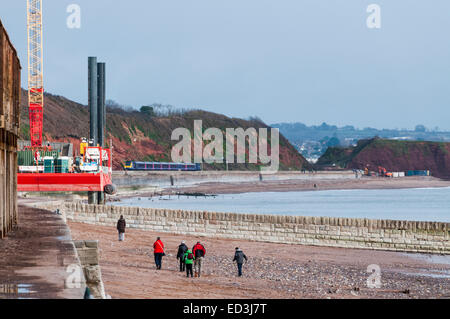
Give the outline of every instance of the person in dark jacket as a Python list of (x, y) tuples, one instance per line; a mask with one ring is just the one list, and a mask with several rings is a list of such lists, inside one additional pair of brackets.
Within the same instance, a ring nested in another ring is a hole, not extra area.
[(202, 261), (206, 254), (206, 250), (203, 245), (199, 242), (197, 242), (197, 244), (193, 247), (192, 251), (194, 255), (195, 259), (194, 265), (195, 273), (195, 277), (200, 277), (201, 275)]
[(162, 264), (162, 259), (165, 254), (164, 249), (164, 245), (161, 240), (159, 236), (156, 241), (153, 245), (154, 251), (155, 262), (157, 269), (157, 270), (161, 270)]
[(184, 258), (188, 248), (185, 243), (185, 241), (182, 241), (178, 248), (177, 259), (179, 260), (180, 264), (180, 272), (184, 272), (186, 267), (185, 261)]
[(237, 247), (235, 250), (235, 255), (233, 261), (237, 263), (238, 271), (238, 276), (241, 277), (242, 275), (242, 269), (244, 262), (244, 258), (246, 263), (248, 261), (247, 257), (243, 252), (242, 250)]
[(117, 223), (117, 228), (119, 235), (119, 241), (124, 241), (125, 236), (126, 222), (123, 216), (121, 214), (120, 218)]

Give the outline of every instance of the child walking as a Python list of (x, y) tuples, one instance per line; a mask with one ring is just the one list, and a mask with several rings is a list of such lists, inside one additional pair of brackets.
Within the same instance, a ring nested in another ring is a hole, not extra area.
[(187, 277), (189, 278), (189, 274), (193, 279), (193, 266), (195, 258), (191, 250), (188, 250), (185, 254), (184, 258), (186, 266)]

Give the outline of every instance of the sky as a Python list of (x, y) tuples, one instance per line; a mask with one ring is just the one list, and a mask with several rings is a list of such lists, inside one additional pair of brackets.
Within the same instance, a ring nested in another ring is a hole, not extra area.
[[(46, 91), (87, 105), (87, 57), (94, 56), (107, 64), (107, 98), (134, 107), (156, 103), (167, 104), (182, 108), (199, 108), (235, 117), (258, 116), (269, 124), (281, 122), (302, 122), (309, 125), (327, 123), (340, 126), (413, 129), (418, 123), (430, 128), (450, 129), (450, 41), (447, 36), (450, 25), (450, 1), (446, 0), (368, 0), (127, 0), (44, 0), (44, 78)], [(27, 89), (27, 73), (26, 0), (0, 0), (0, 17), (19, 53), (23, 69), (22, 86)], [(67, 8), (72, 3), (81, 7), (81, 29), (67, 27)], [(372, 3), (381, 7), (381, 28), (369, 29), (366, 22), (369, 15), (367, 8)]]

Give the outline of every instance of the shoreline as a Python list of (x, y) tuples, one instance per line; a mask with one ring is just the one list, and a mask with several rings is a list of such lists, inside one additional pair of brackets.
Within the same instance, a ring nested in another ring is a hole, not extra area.
[(443, 180), (432, 177), (409, 177), (393, 179), (377, 177), (364, 177), (359, 179), (307, 179), (297, 180), (293, 179), (251, 182), (202, 182), (192, 185), (168, 187), (155, 187), (153, 192), (145, 188), (133, 190), (131, 193), (126, 191), (120, 192), (114, 197), (120, 199), (125, 199), (137, 197), (149, 197), (165, 195), (175, 195), (179, 193), (198, 193), (208, 195), (241, 194), (246, 193), (275, 192), (319, 191), (334, 190), (353, 190), (364, 189), (368, 190), (393, 189), (410, 189), (433, 188), (443, 188), (450, 187), (450, 181)]

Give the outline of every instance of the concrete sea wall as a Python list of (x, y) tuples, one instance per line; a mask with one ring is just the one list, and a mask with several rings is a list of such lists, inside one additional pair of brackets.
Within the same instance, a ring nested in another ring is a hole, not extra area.
[(450, 243), (449, 239), (450, 223), (360, 219), (346, 218), (281, 216), (188, 211), (129, 207), (88, 205), (77, 202), (66, 202), (57, 204), (43, 204), (49, 209), (61, 209), (68, 220), (85, 223), (114, 227), (121, 214), (125, 216), (128, 226), (132, 228), (164, 233), (185, 234), (216, 238), (226, 238), (278, 243), (365, 249), (410, 252), (450, 254)]
[(101, 269), (99, 263), (99, 245), (98, 241), (85, 241), (74, 241), (74, 243), (80, 263), (81, 267), (82, 267), (86, 285), (89, 287), (92, 296), (96, 299), (107, 299), (104, 286), (102, 279)]
[(216, 171), (186, 172), (137, 172), (115, 171), (113, 174), (113, 182), (119, 187), (143, 187), (156, 186), (160, 187), (175, 186), (187, 186), (200, 183), (217, 182), (227, 183), (246, 182), (271, 181), (280, 180), (308, 180), (312, 182), (316, 180), (331, 179), (354, 179), (356, 174), (351, 171), (333, 172), (316, 172), (312, 173), (308, 172), (292, 171), (281, 171), (274, 174), (260, 174), (259, 172), (245, 171), (230, 171), (226, 172)]

